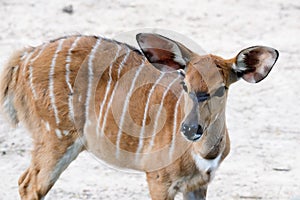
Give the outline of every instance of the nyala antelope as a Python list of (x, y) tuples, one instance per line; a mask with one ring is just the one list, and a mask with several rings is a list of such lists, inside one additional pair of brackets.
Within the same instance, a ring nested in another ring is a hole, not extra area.
[(19, 192), (22, 200), (43, 199), (62, 173), (81, 151), (88, 150), (104, 161), (118, 167), (145, 171), (151, 198), (155, 200), (174, 199), (178, 192), (182, 193), (184, 199), (206, 199), (207, 185), (212, 179), (217, 168), (230, 151), (230, 142), (225, 122), (225, 107), (229, 86), (241, 78), (252, 83), (260, 82), (269, 74), (279, 55), (277, 50), (263, 46), (256, 46), (244, 49), (231, 59), (226, 59), (213, 55), (198, 55), (180, 43), (158, 34), (140, 33), (136, 37), (140, 50), (129, 45), (101, 37), (79, 35), (59, 38), (35, 47), (26, 48), (13, 54), (1, 73), (0, 98), (2, 109), (14, 126), (21, 122), (31, 132), (34, 144), (30, 166), (19, 179)]

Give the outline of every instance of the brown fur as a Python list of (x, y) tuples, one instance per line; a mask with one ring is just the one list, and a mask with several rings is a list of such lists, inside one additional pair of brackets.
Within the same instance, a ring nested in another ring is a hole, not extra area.
[[(212, 177), (211, 171), (200, 171), (190, 153), (196, 153), (207, 159), (213, 159), (221, 154), (221, 161), (226, 157), (230, 149), (230, 143), (226, 125), (211, 135), (204, 134), (201, 141), (191, 143), (184, 139), (178, 130), (183, 119), (190, 106), (181, 105), (187, 101), (188, 95), (181, 99), (177, 112), (176, 141), (175, 148), (171, 161), (166, 160), (163, 153), (154, 154), (159, 151), (168, 152), (168, 148), (173, 139), (173, 126), (175, 105), (179, 97), (175, 95), (183, 91), (179, 79), (167, 94), (163, 102), (162, 98), (166, 87), (179, 75), (175, 72), (162, 79), (161, 85), (156, 87), (151, 97), (145, 125), (150, 128), (146, 130), (144, 142), (138, 164), (134, 162), (135, 154), (139, 146), (139, 135), (134, 131), (136, 126), (142, 126), (145, 105), (153, 82), (146, 83), (134, 90), (129, 100), (128, 109), (129, 116), (125, 120), (120, 142), (120, 157), (116, 159), (115, 154), (118, 137), (120, 119), (116, 118), (121, 115), (125, 100), (131, 81), (121, 83), (124, 77), (135, 73), (141, 67), (144, 57), (140, 52), (125, 44), (97, 37), (82, 36), (77, 45), (72, 51), (70, 70), (70, 83), (74, 91), (70, 91), (66, 82), (66, 57), (71, 46), (78, 36), (69, 36), (50, 41), (40, 56), (33, 60), (39, 53), (43, 46), (25, 49), (14, 54), (2, 72), (0, 79), (0, 101), (4, 111), (14, 124), (21, 122), (25, 124), (32, 134), (34, 142), (31, 165), (19, 179), (19, 187), (21, 199), (40, 199), (46, 195), (62, 172), (81, 151), (87, 149), (107, 162), (118, 166), (146, 171), (151, 198), (155, 200), (173, 199), (177, 192), (183, 192), (187, 199), (189, 191), (196, 195), (205, 195), (207, 186)], [(236, 59), (226, 60), (213, 55), (201, 56), (193, 55), (187, 69), (185, 81), (190, 91), (213, 92), (214, 87), (224, 82), (227, 87), (238, 79), (232, 70), (232, 66)], [(104, 136), (99, 136), (87, 125), (89, 120), (95, 126), (104, 97), (109, 78), (109, 67), (117, 50), (117, 46), (121, 48), (119, 56), (112, 65), (112, 81), (107, 100), (103, 104), (102, 116), (99, 120), (99, 127), (104, 129)], [(49, 70), (58, 45), (64, 39), (61, 50), (57, 56), (53, 79), (54, 83), (55, 104), (57, 108), (60, 122), (56, 124), (55, 113), (51, 101), (49, 86)], [(158, 122), (164, 123), (154, 140), (154, 147), (150, 149), (151, 133), (158, 107), (162, 102), (164, 107)], [(147, 80), (151, 76), (155, 80), (160, 76), (160, 72), (153, 68), (147, 60), (137, 81)], [(208, 110), (206, 102), (199, 108), (204, 115), (201, 119), (203, 123), (211, 121), (214, 113)], [(90, 80), (89, 56), (98, 39), (102, 39), (92, 62), (93, 76)], [(107, 119), (103, 117), (114, 89), (118, 85), (121, 89), (117, 93), (112, 106), (108, 111)], [(74, 112), (74, 119), (70, 118), (70, 112), (68, 102), (70, 94), (73, 98)], [(87, 102), (88, 83), (91, 79), (92, 91), (94, 96)], [(122, 70), (118, 70), (126, 55), (127, 49), (131, 50)], [(34, 87), (37, 97), (35, 100), (31, 87), (30, 80)], [(163, 168), (155, 168), (157, 163), (164, 163)], [(188, 50), (183, 50), (184, 56), (192, 52)], [(30, 67), (32, 67), (32, 81), (30, 77)], [(220, 111), (224, 110), (224, 106), (219, 106)], [(225, 123), (225, 116), (220, 120)], [(200, 75), (204, 71), (207, 76)], [(91, 106), (86, 110), (87, 103)], [(82, 138), (82, 143), (77, 142)], [(26, 57), (25, 52), (29, 53)], [(102, 124), (107, 121), (105, 126)]]

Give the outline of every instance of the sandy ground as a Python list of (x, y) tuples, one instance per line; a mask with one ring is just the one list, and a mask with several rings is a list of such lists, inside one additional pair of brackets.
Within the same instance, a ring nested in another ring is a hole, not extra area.
[[(113, 0), (80, 0), (68, 1), (54, 0), (50, 1), (30, 0), (0, 0), (0, 63), (2, 64), (13, 51), (27, 45), (37, 45), (45, 41), (62, 35), (78, 33), (102, 35), (112, 37), (120, 32), (147, 27), (165, 28), (181, 33), (197, 42), (208, 52), (227, 57), (234, 56), (240, 49), (253, 45), (260, 44), (275, 47), (280, 51), (280, 58), (273, 70), (266, 80), (256, 85), (252, 85), (241, 81), (233, 85), (230, 92), (227, 109), (227, 119), (232, 145), (231, 153), (222, 164), (209, 188), (208, 199), (267, 199), (300, 200), (300, 94), (299, 90), (300, 80), (300, 39), (300, 2), (292, 0), (275, 0), (253, 1), (223, 0), (153, 1), (140, 1), (136, 0), (128, 2)], [(79, 157), (63, 174), (46, 198), (50, 200), (85, 199), (150, 199), (144, 175), (119, 171), (102, 164), (88, 153), (82, 153)], [(19, 200), (17, 182), (18, 178), (28, 165), (30, 160), (31, 139), (22, 126), (14, 129), (0, 116), (0, 200)], [(62, 7), (73, 4), (74, 14), (69, 14), (62, 12)]]

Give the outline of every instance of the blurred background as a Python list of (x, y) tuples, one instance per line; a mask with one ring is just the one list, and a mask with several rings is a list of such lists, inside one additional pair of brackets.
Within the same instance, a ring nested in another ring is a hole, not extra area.
[[(291, 0), (266, 0), (262, 1), (222, 0), (150, 1), (84, 0), (54, 0), (50, 1), (36, 0), (0, 0), (0, 69), (12, 52), (25, 46), (34, 46), (51, 39), (65, 35), (79, 34), (102, 35), (112, 38), (122, 32), (143, 28), (159, 28), (168, 29), (182, 34), (196, 42), (207, 52), (229, 58), (235, 56), (241, 49), (254, 45), (264, 45), (276, 48), (280, 53), (279, 60), (270, 74), (263, 82), (255, 85), (241, 81), (231, 86), (227, 108), (227, 122), (232, 144), (231, 153), (222, 164), (208, 190), (208, 200), (229, 199), (267, 199), (300, 200), (300, 194), (300, 76), (300, 2)], [(50, 200), (85, 199), (150, 199), (144, 174), (121, 172), (101, 163), (89, 153), (83, 152), (63, 174), (46, 198)], [(0, 115), (0, 199), (11, 200), (19, 199), (17, 180), (30, 163), (31, 138), (22, 126), (14, 130)]]

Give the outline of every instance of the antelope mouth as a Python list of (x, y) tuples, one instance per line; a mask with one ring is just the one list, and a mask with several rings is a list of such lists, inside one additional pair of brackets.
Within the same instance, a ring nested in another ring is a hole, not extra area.
[(185, 138), (189, 141), (195, 142), (201, 139), (202, 134), (196, 134), (188, 136), (183, 133), (182, 133)]
[(181, 131), (182, 135), (188, 140), (194, 142), (195, 142), (201, 139), (201, 138), (203, 134), (202, 128), (200, 132), (199, 130), (196, 132), (187, 132), (189, 133)]
[(200, 140), (200, 139), (202, 135), (203, 134), (195, 134), (193, 138), (186, 138), (194, 142)]

